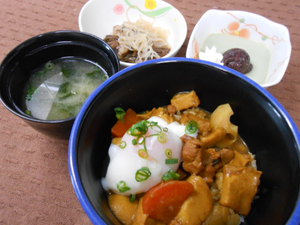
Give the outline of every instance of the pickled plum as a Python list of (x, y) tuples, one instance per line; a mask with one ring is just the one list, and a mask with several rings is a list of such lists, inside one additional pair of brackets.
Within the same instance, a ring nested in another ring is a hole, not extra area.
[(253, 66), (250, 61), (250, 57), (248, 53), (244, 50), (239, 48), (232, 48), (234, 49), (230, 49), (223, 53), (223, 57), (222, 61), (224, 64), (224, 65), (229, 67), (240, 72), (245, 74), (251, 71), (253, 67)]

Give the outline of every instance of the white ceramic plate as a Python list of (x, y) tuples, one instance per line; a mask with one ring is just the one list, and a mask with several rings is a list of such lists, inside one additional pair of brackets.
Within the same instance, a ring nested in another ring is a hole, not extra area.
[[(200, 19), (193, 30), (187, 47), (186, 56), (188, 58), (201, 58), (201, 52), (199, 57), (199, 51), (202, 51), (206, 44), (209, 36), (213, 34), (222, 34), (234, 36), (240, 39), (246, 43), (245, 47), (249, 52), (250, 58), (256, 58), (257, 61), (264, 60), (259, 50), (266, 49), (270, 56), (267, 62), (260, 65), (265, 67), (261, 75), (260, 73), (262, 70), (253, 71), (253, 74), (245, 74), (265, 88), (276, 84), (280, 82), (284, 75), (290, 59), (291, 51), (291, 45), (289, 31), (284, 25), (276, 23), (262, 16), (253, 13), (242, 11), (234, 11), (216, 10), (212, 10), (208, 10)], [(255, 50), (251, 48), (251, 42), (261, 46), (263, 48)], [(232, 42), (228, 44), (228, 49), (235, 47), (238, 42)], [(257, 66), (253, 63), (253, 70)], [(246, 39), (249, 42), (245, 42)]]
[[(80, 31), (91, 33), (103, 39), (107, 35), (113, 33), (113, 26), (122, 24), (126, 21), (136, 22), (139, 18), (151, 22), (155, 26), (160, 27), (168, 32), (168, 42), (171, 47), (171, 51), (163, 58), (175, 56), (185, 41), (187, 33), (187, 24), (185, 19), (181, 13), (174, 7), (168, 3), (160, 0), (89, 0), (82, 8), (79, 15), (79, 25)], [(120, 61), (122, 66), (130, 66), (135, 64), (133, 63), (128, 63)]]

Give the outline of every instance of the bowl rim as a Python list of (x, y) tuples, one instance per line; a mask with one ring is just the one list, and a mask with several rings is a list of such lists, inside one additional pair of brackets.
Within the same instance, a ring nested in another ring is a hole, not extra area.
[[(178, 57), (174, 57), (170, 58), (164, 58), (146, 61), (124, 69), (115, 74), (108, 79), (90, 95), (84, 104), (76, 118), (72, 128), (69, 141), (68, 158), (68, 165), (71, 181), (76, 194), (84, 210), (94, 224), (99, 224), (104, 225), (106, 224), (96, 211), (89, 200), (88, 196), (87, 196), (80, 178), (80, 176), (77, 164), (77, 151), (76, 146), (78, 142), (78, 138), (79, 130), (91, 104), (92, 104), (98, 94), (104, 90), (106, 86), (119, 77), (128, 72), (138, 68), (153, 64), (169, 63), (174, 62), (187, 62), (198, 63), (211, 66), (229, 72), (247, 82), (255, 88), (271, 102), (281, 113), (284, 119), (290, 127), (298, 147), (298, 157), (300, 161), (300, 132), (296, 124), (290, 115), (280, 102), (264, 88), (249, 78), (246, 77), (242, 74), (234, 70), (215, 63), (197, 59)], [(287, 225), (297, 225), (300, 220), (300, 190), (299, 188), (296, 204), (293, 210), (292, 215), (287, 221)]]
[[(267, 83), (265, 79), (260, 85), (266, 88), (269, 87), (273, 86), (279, 83), (283, 78), (285, 74), (289, 64), (292, 52), (292, 46), (290, 34), (288, 27), (285, 25), (270, 19), (268, 17), (252, 12), (241, 10), (232, 9), (227, 10), (219, 9), (210, 9), (206, 11), (202, 14), (202, 15), (198, 20), (191, 33), (187, 46), (185, 54), (185, 57), (190, 58), (194, 58), (191, 54), (193, 46), (193, 42), (198, 33), (201, 26), (203, 20), (214, 15), (215, 14), (221, 14), (222, 12), (222, 17), (227, 13), (231, 13), (244, 14), (244, 15), (257, 18), (257, 20), (266, 22), (268, 24), (272, 24), (273, 26), (282, 27), (286, 32), (286, 42), (288, 46), (287, 51), (287, 58), (285, 62), (282, 66), (283, 70), (282, 74), (276, 79), (271, 82), (269, 80)], [(266, 75), (270, 75), (270, 72)]]
[[(183, 33), (183, 38), (180, 42), (176, 41), (177, 48), (171, 48), (171, 51), (166, 55), (160, 58), (168, 58), (173, 56), (171, 55), (176, 55), (184, 43), (187, 38), (188, 29), (187, 22), (184, 16), (179, 9), (178, 9), (173, 5), (166, 1), (162, 0), (157, 0), (157, 2), (162, 2), (167, 5), (171, 6), (173, 10), (175, 10), (179, 17), (178, 16), (177, 20), (181, 19), (185, 27), (182, 27)], [(88, 31), (84, 31), (82, 22), (83, 18), (84, 11), (88, 9), (87, 8), (97, 0), (89, 0), (84, 4), (80, 10), (78, 18), (78, 24), (79, 30), (83, 32), (87, 32)], [(120, 62), (121, 66), (125, 67), (129, 67), (138, 64), (136, 63), (131, 63), (123, 61), (120, 60)]]
[[(6, 64), (8, 64), (15, 56), (20, 51), (25, 47), (34, 44), (37, 39), (44, 38), (48, 38), (49, 36), (56, 35), (64, 35), (75, 34), (91, 38), (102, 43), (105, 47), (107, 49), (112, 51), (115, 62), (116, 69), (117, 73), (120, 69), (120, 62), (117, 56), (111, 47), (105, 42), (100, 38), (95, 35), (85, 32), (74, 30), (54, 30), (56, 31), (51, 31), (39, 34), (29, 38), (15, 46), (9, 53), (5, 56), (0, 65), (0, 76)], [(2, 97), (1, 92), (0, 94), (0, 101), (4, 107), (8, 110), (13, 114), (27, 121), (34, 122), (32, 123), (53, 124), (60, 124), (66, 122), (70, 122), (75, 120), (76, 116), (65, 119), (55, 120), (45, 120), (32, 117), (26, 115), (21, 113), (16, 110), (13, 110), (9, 105), (5, 103)]]

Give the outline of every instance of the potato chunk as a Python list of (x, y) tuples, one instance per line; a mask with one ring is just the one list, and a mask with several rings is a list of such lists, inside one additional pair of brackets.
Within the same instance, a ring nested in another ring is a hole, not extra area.
[(179, 111), (193, 107), (195, 107), (199, 106), (200, 102), (200, 101), (195, 91), (190, 91), (192, 92), (186, 92), (180, 93), (174, 96), (171, 100), (171, 105), (172, 105), (177, 109), (175, 110)]
[(260, 177), (262, 173), (261, 171), (257, 171), (256, 169), (247, 167), (237, 167), (229, 165), (225, 165), (223, 171), (223, 181), (221, 193), (220, 204), (229, 207), (233, 209), (240, 214), (245, 215), (249, 213), (253, 199), (257, 191), (260, 181)]
[(135, 212), (136, 212), (138, 206), (138, 202), (137, 201), (133, 202), (130, 201), (128, 196), (126, 196), (115, 194), (113, 194), (108, 197), (109, 205), (112, 211), (121, 222), (126, 225), (130, 225), (135, 216)]
[(212, 129), (214, 130), (218, 128), (221, 128), (225, 130), (226, 134), (224, 138), (216, 145), (220, 147), (225, 147), (233, 143), (237, 140), (238, 136), (238, 126), (235, 125), (231, 123), (230, 119), (231, 117), (234, 113), (229, 103), (221, 105), (220, 105), (212, 112), (210, 120)]
[(133, 218), (132, 223), (131, 225), (165, 225), (165, 224), (159, 221), (155, 220), (151, 218), (146, 214), (143, 211), (142, 203), (143, 199), (142, 197), (139, 201), (135, 214)]
[(242, 154), (236, 151), (234, 151), (234, 155), (235, 155), (233, 160), (229, 163), (230, 165), (240, 167), (240, 166), (242, 167), (246, 166), (250, 163), (252, 159), (250, 155), (248, 154)]
[(206, 182), (200, 176), (192, 175), (186, 180), (193, 185), (195, 190), (193, 194), (184, 202), (179, 212), (176, 216), (171, 222), (170, 225), (197, 225), (202, 224), (210, 214), (213, 207), (213, 202), (211, 193), (209, 188)]
[(204, 225), (239, 225), (240, 223), (240, 215), (235, 213), (233, 210), (227, 207), (223, 206), (219, 204), (215, 204), (212, 212), (203, 224)]

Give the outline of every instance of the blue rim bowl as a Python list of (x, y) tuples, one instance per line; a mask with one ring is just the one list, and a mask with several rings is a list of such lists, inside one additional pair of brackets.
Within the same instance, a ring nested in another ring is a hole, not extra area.
[(256, 157), (258, 168), (263, 171), (258, 199), (255, 200), (251, 211), (242, 224), (253, 225), (280, 225), (284, 224), (293, 225), (298, 225), (300, 220), (300, 178), (300, 136), (298, 128), (289, 114), (279, 102), (266, 90), (240, 73), (220, 65), (195, 59), (177, 58), (168, 58), (149, 61), (127, 68), (117, 73), (110, 78), (89, 97), (83, 106), (74, 123), (69, 142), (69, 169), (71, 180), (80, 203), (91, 220), (95, 224), (120, 224), (110, 211), (107, 202), (106, 194), (101, 185), (100, 180), (105, 174), (108, 162), (107, 151), (111, 140), (110, 129), (116, 121), (114, 115), (113, 108), (119, 106), (126, 109), (130, 107), (139, 112), (159, 106), (168, 104), (171, 97), (179, 91), (196, 90), (201, 100), (202, 108), (211, 111), (218, 105), (229, 102), (235, 114), (232, 118), (233, 123), (238, 125), (240, 134)]

